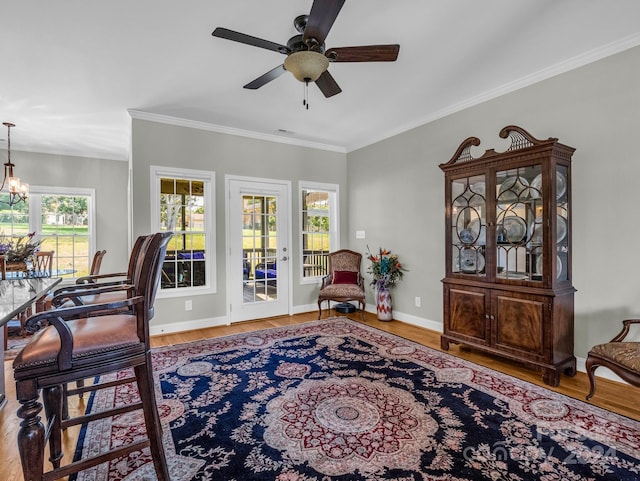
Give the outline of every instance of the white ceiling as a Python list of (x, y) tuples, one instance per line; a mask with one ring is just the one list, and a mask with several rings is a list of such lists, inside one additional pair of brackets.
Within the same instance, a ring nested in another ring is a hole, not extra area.
[[(125, 160), (129, 151), (130, 111), (141, 118), (182, 119), (209, 128), (252, 133), (265, 137), (347, 152), (469, 106), (640, 44), (640, 1), (627, 0), (347, 0), (327, 38), (327, 47), (397, 43), (402, 47), (395, 63), (332, 63), (329, 70), (344, 92), (326, 100), (315, 86), (309, 89), (310, 110), (302, 108), (303, 86), (287, 73), (256, 91), (241, 87), (284, 61), (284, 55), (210, 36), (217, 25), (282, 44), (295, 34), (293, 18), (310, 11), (312, 0), (55, 0), (0, 0), (0, 62), (0, 121), (13, 121), (12, 149)], [(0, 140), (7, 135), (0, 125)]]

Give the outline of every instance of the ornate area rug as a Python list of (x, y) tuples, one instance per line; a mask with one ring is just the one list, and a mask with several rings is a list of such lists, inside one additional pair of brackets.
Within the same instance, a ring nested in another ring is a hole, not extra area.
[[(629, 419), (347, 319), (338, 318), (155, 349), (153, 354), (167, 451), (173, 481), (206, 480), (243, 481), (326, 481), (527, 480), (562, 481), (595, 480), (628, 481), (640, 479), (640, 422)], [(130, 414), (89, 424), (83, 431), (78, 450), (91, 453), (110, 443), (119, 443), (144, 431), (140, 415)], [(148, 450), (81, 474), (79, 480), (133, 480), (156, 479)], [(92, 397), (90, 410), (114, 403), (127, 403), (138, 394), (128, 385)]]

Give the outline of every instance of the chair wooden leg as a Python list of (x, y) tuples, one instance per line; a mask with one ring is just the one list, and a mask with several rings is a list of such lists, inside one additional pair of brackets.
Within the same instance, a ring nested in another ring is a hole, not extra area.
[(26, 380), (28, 381), (16, 382), (16, 394), (20, 406), (17, 412), (17, 416), (22, 419), (18, 433), (17, 439), (24, 478), (25, 481), (41, 481), (44, 467), (45, 428), (42, 423), (39, 415), (42, 409), (42, 404), (38, 401), (39, 395), (38, 389), (34, 380)]
[(162, 437), (162, 425), (159, 416), (154, 391), (154, 386), (150, 353), (146, 354), (147, 361), (145, 365), (139, 365), (134, 368), (141, 400), (143, 405), (143, 411), (147, 433), (150, 443), (150, 448), (158, 481), (170, 481), (169, 473), (166, 458)]
[(595, 370), (597, 369), (598, 365), (594, 363), (594, 358), (588, 357), (585, 363), (586, 370), (590, 384), (590, 390), (586, 397), (586, 400), (590, 400), (595, 393), (596, 386), (595, 383)]
[(361, 313), (362, 321), (365, 321), (365, 304), (363, 301), (359, 301), (359, 303), (361, 307), (360, 309)]
[(321, 308), (322, 302), (320, 299), (318, 302), (318, 308), (319, 312), (318, 316), (318, 320), (321, 319), (322, 311), (322, 306)]
[(60, 467), (60, 462), (63, 456), (62, 447), (62, 434), (61, 423), (63, 412), (63, 399), (64, 391), (61, 384), (43, 389), (43, 398), (46, 416), (48, 421), (50, 434), (49, 439), (50, 455), (49, 460), (55, 468)]

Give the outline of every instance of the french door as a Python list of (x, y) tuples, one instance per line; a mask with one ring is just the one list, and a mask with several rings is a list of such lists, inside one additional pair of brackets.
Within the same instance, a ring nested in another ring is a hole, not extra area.
[(229, 276), (228, 291), (230, 311), (229, 316), (231, 322), (288, 314), (290, 310), (290, 254), (289, 250), (291, 209), (290, 202), (290, 182), (235, 177), (227, 176), (228, 197), (228, 259), (227, 263)]

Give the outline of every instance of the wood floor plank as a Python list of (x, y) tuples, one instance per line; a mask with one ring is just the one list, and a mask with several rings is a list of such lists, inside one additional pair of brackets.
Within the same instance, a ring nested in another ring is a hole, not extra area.
[[(583, 401), (590, 387), (586, 374), (580, 372), (574, 377), (562, 376), (560, 386), (553, 388), (542, 383), (540, 373), (526, 368), (519, 364), (458, 346), (453, 345), (448, 352), (456, 356), (530, 382)], [(22, 481), (22, 474), (16, 440), (19, 421), (15, 414), (18, 407), (15, 397), (15, 387), (11, 363), (7, 361), (4, 365), (8, 403), (0, 412), (0, 480), (9, 481)], [(296, 324), (316, 320), (318, 312), (311, 312), (290, 316), (285, 316), (242, 322), (227, 326), (221, 326), (184, 332), (154, 336), (151, 342), (154, 347), (177, 344), (203, 339), (223, 336), (237, 333)], [(640, 421), (640, 389), (628, 385), (599, 378), (596, 394), (589, 403)], [(437, 350), (441, 350), (439, 333), (399, 321), (381, 322), (374, 315), (367, 313), (363, 323), (422, 344)], [(63, 438), (65, 452), (72, 457), (80, 427), (76, 426), (66, 432)], [(85, 402), (73, 397), (70, 401), (70, 409), (73, 414), (84, 410)], [(362, 323), (359, 312), (347, 317)], [(69, 461), (66, 457), (63, 464)]]

